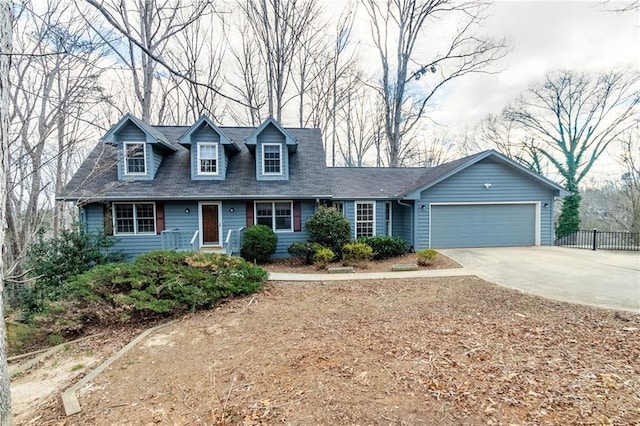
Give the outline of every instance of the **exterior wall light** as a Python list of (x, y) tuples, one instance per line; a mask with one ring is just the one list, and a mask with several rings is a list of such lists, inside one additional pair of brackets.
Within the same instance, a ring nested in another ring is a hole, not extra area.
[(230, 213), (234, 213), (234, 209), (232, 206), (229, 210)]
[(427, 206), (423, 204), (422, 206), (421, 204), (421, 209), (424, 210), (428, 209), (427, 208)]
[(483, 184), (486, 189), (488, 189), (493, 185), (490, 183), (485, 183)]
[(185, 211), (186, 214), (189, 214), (190, 213), (190, 209), (188, 208), (186, 208)]
[(545, 203), (543, 204), (544, 208), (549, 208), (550, 204), (549, 206), (549, 203)]

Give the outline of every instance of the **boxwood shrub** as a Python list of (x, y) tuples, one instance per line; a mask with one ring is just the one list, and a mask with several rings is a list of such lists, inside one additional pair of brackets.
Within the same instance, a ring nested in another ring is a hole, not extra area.
[(243, 243), (241, 250), (241, 256), (245, 259), (253, 262), (262, 263), (266, 263), (275, 252), (277, 245), (277, 236), (273, 230), (269, 227), (264, 225), (260, 224), (247, 228), (244, 234)]
[(321, 206), (316, 213), (311, 216), (305, 223), (305, 229), (309, 235), (311, 241), (319, 244), (332, 250), (336, 256), (341, 257), (343, 246), (349, 242), (351, 238), (351, 229), (349, 221), (335, 208)]
[(402, 238), (387, 236), (373, 236), (371, 237), (361, 237), (356, 241), (366, 244), (372, 248), (374, 253), (374, 259), (379, 260), (400, 256), (406, 252), (405, 242)]

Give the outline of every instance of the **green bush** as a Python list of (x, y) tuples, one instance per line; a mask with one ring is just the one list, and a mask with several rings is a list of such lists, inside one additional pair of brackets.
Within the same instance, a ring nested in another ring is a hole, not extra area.
[(351, 237), (351, 230), (349, 222), (336, 208), (321, 206), (316, 213), (309, 218), (305, 224), (305, 229), (309, 235), (312, 242), (317, 243), (332, 250), (336, 256), (341, 257), (343, 246), (349, 242)]
[(428, 266), (432, 264), (432, 262), (435, 258), (438, 253), (436, 250), (432, 249), (426, 249), (416, 252), (417, 261), (418, 265), (423, 266)]
[(335, 255), (331, 249), (322, 247), (315, 254), (313, 258), (313, 263), (317, 269), (323, 269), (334, 259)]
[(370, 237), (361, 237), (356, 241), (366, 244), (372, 248), (374, 253), (374, 259), (379, 260), (400, 256), (406, 252), (405, 246), (405, 242), (402, 238), (387, 236), (374, 236)]
[(241, 256), (247, 260), (259, 263), (266, 263), (273, 254), (275, 253), (277, 245), (277, 236), (273, 230), (269, 227), (264, 225), (260, 224), (247, 228), (244, 234), (243, 244), (241, 250)]
[(132, 263), (116, 263), (97, 266), (82, 274), (75, 276), (63, 287), (63, 299), (48, 306), (50, 310), (56, 309), (56, 315), (41, 315), (37, 321), (52, 332), (62, 335), (76, 334), (84, 327), (90, 325), (102, 326), (160, 316), (164, 317), (210, 307), (222, 300), (230, 297), (253, 293), (261, 288), (267, 277), (266, 271), (240, 258), (211, 253), (198, 253), (163, 251), (156, 251), (140, 256)]
[(39, 232), (36, 241), (31, 244), (27, 252), (25, 266), (29, 273), (34, 279), (34, 285), (24, 289), (20, 297), (20, 304), (24, 313), (29, 315), (39, 311), (45, 306), (47, 301), (54, 301), (59, 299), (62, 286), (69, 277), (86, 271), (94, 266), (124, 260), (125, 256), (122, 252), (108, 250), (114, 245), (115, 240), (104, 235), (88, 233), (80, 225), (76, 224), (70, 229), (63, 229), (58, 237), (45, 239), (43, 232)]
[(344, 245), (343, 249), (343, 253), (342, 260), (344, 265), (357, 266), (365, 262), (372, 260), (374, 254), (372, 248), (366, 244), (362, 243), (355, 242), (353, 243), (349, 243)]
[(292, 257), (296, 258), (303, 259), (306, 264), (312, 264), (315, 255), (319, 250), (323, 248), (320, 244), (316, 243), (306, 242), (297, 242), (290, 245), (287, 250)]

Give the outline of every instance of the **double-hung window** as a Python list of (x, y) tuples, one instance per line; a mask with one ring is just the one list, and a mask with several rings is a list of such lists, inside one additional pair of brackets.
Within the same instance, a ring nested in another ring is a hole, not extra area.
[(263, 174), (268, 175), (282, 175), (282, 144), (263, 144), (262, 148), (262, 152)]
[(218, 175), (218, 143), (197, 143), (198, 169), (198, 175)]
[(144, 143), (138, 143), (124, 142), (124, 152), (125, 174), (128, 175), (146, 175), (146, 152)]
[(375, 236), (375, 202), (355, 202), (355, 218), (356, 238), (363, 237)]
[(255, 223), (265, 225), (271, 228), (275, 231), (293, 231), (292, 223), (293, 225), (292, 214), (293, 210), (291, 201), (287, 201), (283, 202), (255, 202)]
[(155, 212), (155, 203), (114, 203), (113, 208), (113, 212), (114, 230), (116, 235), (124, 235), (128, 234), (132, 235), (143, 234), (155, 234), (156, 230), (155, 225), (156, 221)]

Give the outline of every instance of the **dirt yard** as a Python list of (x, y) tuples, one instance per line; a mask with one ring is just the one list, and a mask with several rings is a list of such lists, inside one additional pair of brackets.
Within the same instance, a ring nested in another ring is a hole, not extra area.
[[(505, 289), (470, 276), (438, 279), (296, 283), (269, 283), (264, 292), (223, 305), (216, 310), (195, 314), (155, 333), (105, 371), (79, 397), (83, 412), (65, 419), (59, 398), (51, 399), (31, 412), (35, 425), (270, 424), (396, 425), (439, 424), (637, 424), (640, 418), (640, 316), (550, 301)], [(23, 417), (19, 424), (31, 424)]]

